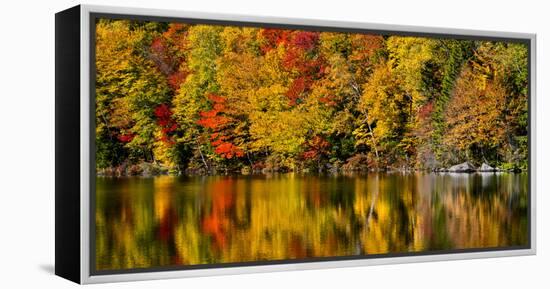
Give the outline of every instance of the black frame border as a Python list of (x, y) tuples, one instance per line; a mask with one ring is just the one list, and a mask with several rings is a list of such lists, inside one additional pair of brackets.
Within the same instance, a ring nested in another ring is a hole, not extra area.
[(55, 14), (55, 271), (56, 275), (77, 283), (81, 283), (81, 276), (80, 271), (83, 266), (81, 258), (81, 235), (82, 226), (80, 218), (81, 206), (81, 190), (80, 186), (81, 180), (80, 168), (81, 160), (80, 148), (81, 138), (80, 122), (81, 66), (81, 46), (80, 42), (81, 6), (74, 6)]

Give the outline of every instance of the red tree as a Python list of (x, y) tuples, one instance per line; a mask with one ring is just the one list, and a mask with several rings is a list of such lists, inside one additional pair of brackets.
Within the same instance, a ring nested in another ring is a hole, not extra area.
[(173, 133), (177, 130), (177, 126), (176, 122), (172, 119), (172, 112), (170, 108), (167, 104), (161, 104), (155, 108), (154, 113), (157, 121), (157, 125), (161, 128), (163, 134), (161, 140), (168, 144), (173, 144), (175, 143), (172, 137)]
[(260, 48), (263, 53), (266, 53), (275, 48), (279, 45), (284, 44), (288, 42), (290, 37), (291, 31), (289, 30), (273, 29), (269, 28), (267, 29), (263, 29), (259, 32), (262, 39), (262, 44)]
[(330, 143), (321, 136), (317, 135), (310, 140), (306, 143), (306, 150), (303, 154), (304, 159), (309, 160), (319, 160), (325, 155), (329, 153), (330, 145)]
[(286, 94), (289, 100), (290, 105), (296, 105), (305, 94), (309, 92), (314, 81), (322, 77), (325, 71), (325, 61), (321, 55), (315, 52), (319, 42), (319, 32), (301, 31), (295, 31), (286, 45), (286, 52), (282, 61), (283, 67), (297, 75), (294, 79)]
[(218, 155), (224, 158), (230, 159), (234, 157), (241, 157), (245, 154), (243, 150), (233, 144), (230, 130), (233, 123), (234, 119), (226, 114), (226, 99), (220, 96), (210, 94), (209, 99), (213, 102), (212, 109), (204, 112), (200, 112), (201, 117), (197, 122), (200, 126), (210, 129), (212, 132), (210, 137), (211, 145), (214, 146), (214, 152)]
[(185, 65), (181, 65), (185, 62), (184, 52), (186, 48), (184, 45), (187, 34), (187, 26), (177, 23), (170, 25), (169, 29), (160, 36), (155, 38), (151, 43), (149, 57), (156, 65), (159, 70), (166, 78), (169, 85), (173, 91), (177, 92), (181, 86), (182, 82), (187, 78), (188, 72)]

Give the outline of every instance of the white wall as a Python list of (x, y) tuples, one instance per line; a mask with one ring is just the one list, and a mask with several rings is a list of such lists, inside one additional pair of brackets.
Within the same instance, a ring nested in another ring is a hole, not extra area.
[[(550, 228), (548, 224), (550, 205), (547, 195), (550, 173), (547, 148), (549, 144), (550, 109), (547, 95), (549, 88), (550, 68), (546, 45), (550, 42), (550, 24), (548, 10), (542, 0), (505, 1), (459, 0), (445, 2), (440, 0), (427, 1), (395, 0), (359, 1), (343, 0), (317, 1), (281, 0), (232, 0), (156, 1), (117, 1), (116, 5), (212, 12), (263, 15), (383, 23), (525, 32), (538, 33), (538, 85), (537, 130), (539, 151), (537, 191), (538, 211), (538, 256), (399, 265), (216, 277), (99, 285), (99, 288), (237, 288), (292, 288), (296, 287), (327, 288), (367, 288), (419, 287), (426, 288), (496, 288), (545, 287), (550, 285), (549, 269), (550, 259), (548, 232)], [(54, 13), (79, 3), (75, 1), (57, 0), (45, 1), (7, 0), (2, 2), (0, 22), (0, 256), (0, 287), (9, 288), (36, 286), (40, 288), (68, 288), (74, 285), (53, 275), (54, 247)], [(84, 1), (93, 4), (113, 4), (114, 1)]]

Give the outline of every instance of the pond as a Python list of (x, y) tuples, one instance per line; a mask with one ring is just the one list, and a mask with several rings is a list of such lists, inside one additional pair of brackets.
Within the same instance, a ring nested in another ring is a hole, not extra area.
[(528, 246), (528, 175), (507, 173), (443, 174), (417, 173), (382, 173), (347, 175), (319, 175), (283, 174), (248, 176), (195, 176), (175, 177), (171, 176), (114, 178), (98, 177), (96, 181), (96, 208), (95, 212), (96, 270), (148, 268), (168, 266), (250, 262), (344, 256), (521, 246)]

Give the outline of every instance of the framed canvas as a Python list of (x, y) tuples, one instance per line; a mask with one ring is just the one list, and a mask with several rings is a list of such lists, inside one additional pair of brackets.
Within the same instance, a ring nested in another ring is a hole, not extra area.
[(79, 5), (56, 14), (56, 274), (78, 283), (92, 283), (276, 271), (526, 255), (535, 254), (535, 38), (533, 34), (230, 15), (148, 9)]

